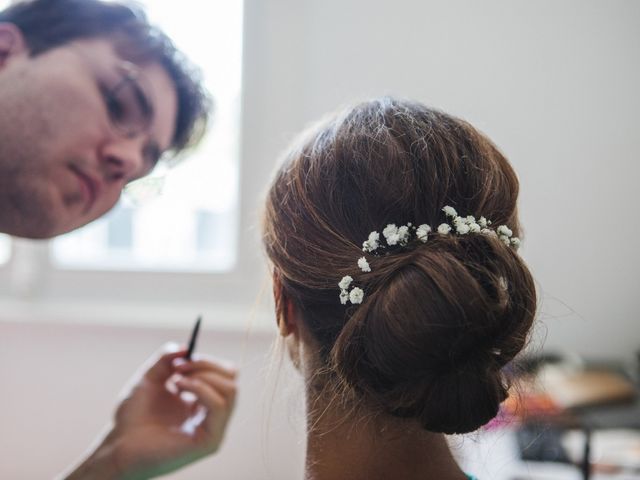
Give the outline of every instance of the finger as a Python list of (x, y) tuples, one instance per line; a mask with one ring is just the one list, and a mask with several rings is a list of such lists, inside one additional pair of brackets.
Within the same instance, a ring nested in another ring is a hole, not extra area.
[(237, 375), (237, 371), (230, 362), (208, 358), (198, 358), (197, 360), (184, 362), (175, 363), (175, 368), (177, 372), (184, 374), (207, 371), (214, 372), (219, 374), (227, 378), (234, 379)]
[(176, 343), (169, 343), (164, 345), (162, 349), (151, 358), (148, 362), (150, 364), (145, 373), (145, 377), (152, 382), (160, 383), (166, 381), (175, 371), (173, 365), (174, 359), (182, 357), (186, 354), (186, 348), (182, 347), (178, 347)]
[(215, 372), (198, 372), (189, 375), (187, 378), (191, 378), (199, 380), (205, 383), (219, 392), (227, 399), (234, 399), (237, 391), (237, 386), (234, 380)]
[(234, 399), (227, 396), (221, 391), (209, 384), (195, 377), (182, 377), (176, 380), (176, 384), (181, 390), (193, 393), (201, 404), (205, 406), (210, 412), (218, 412), (228, 416), (234, 404)]
[(219, 447), (223, 437), (235, 403), (235, 393), (230, 397), (225, 398), (221, 391), (217, 390), (212, 386), (196, 378), (191, 378), (183, 377), (178, 383), (183, 389), (192, 392), (198, 399), (199, 403), (205, 407), (207, 411), (202, 427), (205, 432), (207, 432), (206, 439), (207, 448), (211, 451), (216, 451)]

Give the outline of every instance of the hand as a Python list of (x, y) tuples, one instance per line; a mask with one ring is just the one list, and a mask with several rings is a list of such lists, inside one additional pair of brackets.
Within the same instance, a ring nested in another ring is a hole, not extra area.
[(172, 471), (216, 451), (220, 445), (235, 402), (236, 391), (235, 371), (213, 360), (198, 356), (192, 361), (184, 360), (186, 349), (161, 354), (150, 360), (142, 373), (134, 377), (131, 386), (116, 411), (113, 427), (97, 449), (85, 463), (110, 464), (107, 469), (100, 470), (114, 472), (106, 476), (68, 476), (69, 480), (75, 478), (95, 478), (146, 479)]

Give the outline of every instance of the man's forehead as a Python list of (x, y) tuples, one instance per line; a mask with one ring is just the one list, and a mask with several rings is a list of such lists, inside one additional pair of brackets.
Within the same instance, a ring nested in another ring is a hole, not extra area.
[(157, 46), (147, 43), (138, 42), (126, 35), (121, 33), (115, 33), (104, 39), (111, 45), (116, 54), (122, 59), (136, 64), (142, 66), (153, 63), (160, 64), (160, 59), (162, 55)]
[[(91, 53), (98, 56), (103, 60), (111, 58), (115, 61), (122, 60), (135, 64), (141, 67), (151, 63), (156, 63), (150, 54), (139, 47), (122, 35), (113, 34), (108, 36), (91, 37), (78, 39), (71, 41), (68, 45)], [(60, 46), (64, 48), (65, 44)]]

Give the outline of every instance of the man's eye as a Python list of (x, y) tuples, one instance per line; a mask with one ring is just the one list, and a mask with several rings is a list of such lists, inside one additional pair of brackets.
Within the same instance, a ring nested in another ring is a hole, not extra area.
[(121, 101), (117, 98), (111, 95), (105, 95), (105, 100), (108, 112), (111, 119), (115, 123), (119, 124), (124, 121), (126, 108)]
[(153, 169), (161, 157), (162, 153), (159, 147), (152, 143), (144, 146), (143, 153), (143, 157), (150, 169)]

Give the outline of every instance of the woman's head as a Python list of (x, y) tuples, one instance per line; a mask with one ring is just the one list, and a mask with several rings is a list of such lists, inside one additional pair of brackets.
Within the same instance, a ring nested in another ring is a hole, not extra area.
[[(317, 348), (317, 359), (332, 383), (347, 389), (363, 407), (397, 417), (416, 419), (427, 431), (455, 433), (473, 431), (493, 417), (507, 392), (500, 369), (524, 347), (536, 310), (535, 288), (530, 273), (514, 249), (495, 236), (476, 233), (462, 235), (431, 234), (426, 242), (413, 241), (376, 255), (362, 252), (362, 244), (372, 230), (380, 232), (389, 224), (426, 224), (436, 227), (447, 220), (443, 206), (453, 206), (460, 215), (484, 216), (496, 225), (507, 225), (517, 237), (519, 230), (516, 207), (518, 180), (507, 160), (486, 137), (464, 121), (416, 103), (383, 98), (358, 105), (309, 131), (288, 155), (273, 181), (266, 203), (263, 239), (281, 293), (293, 306), (302, 325)], [(338, 281), (349, 274), (365, 293), (362, 304), (340, 303)], [(360, 271), (356, 261), (364, 255), (371, 267), (371, 272)]]

